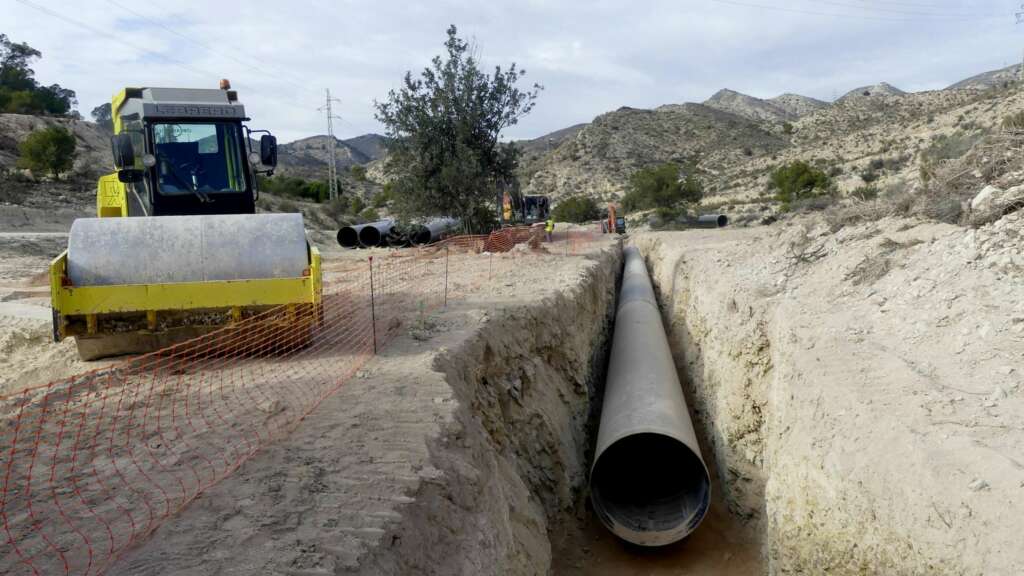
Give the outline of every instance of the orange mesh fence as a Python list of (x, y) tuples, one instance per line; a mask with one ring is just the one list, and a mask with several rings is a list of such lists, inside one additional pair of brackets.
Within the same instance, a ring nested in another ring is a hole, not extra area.
[[(207, 489), (234, 472), (259, 449), (284, 436), (365, 364), (381, 346), (448, 300), (449, 252), (458, 249), (508, 251), (516, 244), (541, 239), (536, 228), (504, 230), (486, 237), (451, 238), (434, 251), (411, 250), (369, 260), (363, 269), (326, 283), (321, 305), (279, 306), (239, 321), (201, 337), (147, 355), (0, 398), (0, 520), (3, 540), (0, 567), (1, 574), (101, 574), (131, 545), (146, 537)], [(567, 234), (566, 245), (577, 247), (595, 236)]]

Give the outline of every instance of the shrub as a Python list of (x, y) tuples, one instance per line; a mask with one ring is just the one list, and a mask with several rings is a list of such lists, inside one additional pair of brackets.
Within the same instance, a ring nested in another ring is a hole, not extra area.
[(783, 133), (787, 135), (791, 135), (795, 132), (795, 128), (792, 124), (788, 122), (784, 122), (782, 126)]
[(257, 181), (259, 189), (275, 195), (297, 198), (319, 203), (325, 202), (329, 195), (329, 187), (326, 181), (310, 181), (296, 177), (280, 176), (273, 178), (267, 178), (260, 176)]
[(783, 208), (787, 210), (791, 203), (823, 195), (830, 192), (832, 184), (828, 175), (803, 161), (796, 161), (776, 168), (770, 175), (769, 190), (775, 192), (775, 199), (783, 204)]
[(1004, 130), (1015, 131), (1024, 131), (1024, 111), (1014, 113), (1004, 116), (1002, 123), (1002, 127)]
[(552, 215), (555, 220), (562, 222), (583, 223), (599, 219), (603, 216), (597, 203), (593, 198), (585, 196), (574, 196), (561, 201), (554, 209)]
[(869, 168), (860, 174), (861, 179), (867, 184), (877, 181), (879, 177), (878, 173), (872, 169)]
[(681, 203), (698, 203), (703, 195), (703, 185), (692, 166), (684, 179), (680, 181), (680, 166), (674, 163), (666, 163), (660, 165), (639, 170), (630, 177), (630, 190), (623, 196), (623, 208), (628, 211), (656, 208), (671, 208)]
[(352, 214), (359, 214), (365, 210), (366, 206), (365, 201), (361, 197), (357, 196), (353, 196), (350, 200), (348, 212)]
[(350, 171), (354, 179), (361, 182), (366, 181), (366, 177), (367, 171), (365, 166), (359, 165), (354, 165), (350, 167)]
[(885, 161), (881, 158), (877, 158), (870, 161), (869, 166), (869, 170), (875, 171), (884, 169), (885, 165)]
[(18, 161), (18, 167), (29, 169), (35, 175), (40, 172), (49, 172), (55, 179), (59, 179), (60, 173), (71, 169), (76, 153), (76, 140), (70, 131), (58, 126), (51, 127), (31, 133), (19, 146), (20, 157)]
[(862, 201), (873, 200), (878, 197), (879, 191), (877, 187), (872, 185), (868, 185), (866, 186), (862, 186), (857, 188), (850, 193), (851, 197)]
[(365, 222), (373, 222), (379, 220), (379, 215), (377, 211), (372, 208), (365, 208), (358, 213), (358, 218)]

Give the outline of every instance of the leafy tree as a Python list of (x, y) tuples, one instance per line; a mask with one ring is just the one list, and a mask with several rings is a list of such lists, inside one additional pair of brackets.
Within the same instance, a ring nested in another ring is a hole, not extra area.
[(377, 211), (372, 208), (366, 208), (358, 213), (358, 218), (365, 222), (372, 222), (377, 221), (380, 219)]
[(55, 179), (59, 179), (60, 173), (71, 169), (76, 153), (76, 141), (74, 135), (67, 129), (57, 126), (53, 126), (45, 129), (34, 131), (19, 145), (19, 152), (18, 167), (30, 169), (34, 174), (48, 171)]
[(786, 206), (795, 201), (813, 198), (830, 192), (832, 184), (828, 175), (803, 161), (795, 161), (777, 168), (770, 174), (769, 190), (775, 191), (775, 198)]
[(375, 102), (377, 119), (386, 127), (388, 158), (385, 169), (392, 178), (396, 211), (406, 217), (445, 215), (460, 217), (469, 231), (480, 231), (493, 225), (495, 204), (502, 188), (513, 181), (519, 150), (512, 144), (499, 143), (501, 133), (531, 111), (541, 87), (536, 85), (525, 91), (516, 87), (526, 72), (513, 64), (507, 69), (497, 66), (491, 76), (483, 72), (468, 43), (459, 38), (454, 24), (448, 28), (444, 55), (435, 57), (417, 80), (407, 71), (400, 89), (390, 91), (385, 102)]
[(34, 72), (30, 66), (32, 61), (41, 57), (41, 53), (26, 43), (14, 43), (5, 34), (0, 34), (0, 111), (16, 113), (68, 115), (77, 103), (75, 92), (55, 84), (48, 86), (40, 86), (34, 78)]
[(113, 132), (112, 111), (112, 104), (108, 102), (92, 109), (91, 115), (96, 123), (102, 128), (109, 132)]
[(585, 196), (573, 196), (562, 201), (555, 207), (552, 213), (554, 219), (561, 222), (566, 222), (583, 223), (602, 218), (601, 211), (597, 203), (593, 198)]
[(357, 196), (353, 196), (350, 200), (348, 212), (352, 214), (358, 214), (362, 212), (366, 207), (365, 201), (361, 197)]
[(623, 198), (623, 206), (628, 211), (656, 208), (669, 209), (685, 203), (698, 203), (703, 195), (703, 186), (694, 166), (690, 166), (685, 177), (681, 181), (680, 176), (681, 169), (677, 163), (666, 163), (637, 171), (630, 177), (630, 189)]

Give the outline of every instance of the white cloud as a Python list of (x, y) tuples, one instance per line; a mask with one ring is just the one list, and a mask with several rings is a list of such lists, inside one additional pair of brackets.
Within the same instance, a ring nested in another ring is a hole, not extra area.
[[(61, 84), (77, 91), (83, 115), (125, 85), (214, 86), (220, 77), (231, 78), (253, 118), (252, 126), (270, 129), (286, 140), (323, 132), (324, 119), (317, 111), (326, 86), (343, 101), (337, 110), (345, 119), (335, 127), (342, 137), (381, 130), (373, 118), (373, 100), (383, 98), (408, 69), (418, 72), (441, 47), (447, 25), (455, 22), (463, 36), (474, 39), (487, 66), (515, 61), (528, 71), (527, 81), (545, 85), (535, 112), (509, 132), (511, 137), (535, 137), (624, 105), (649, 107), (686, 100), (701, 101), (723, 86), (766, 97), (788, 90), (826, 99), (857, 86), (885, 80), (904, 89), (938, 88), (970, 75), (1016, 61), (1024, 44), (1024, 32), (1013, 25), (1014, 2), (954, 0), (921, 2), (817, 0), (635, 0), (508, 0), (354, 1), (308, 0), (304, 2), (254, 1), (239, 3), (157, 0), (140, 4), (129, 0), (31, 0), (70, 19), (113, 35), (113, 39), (43, 13), (16, 0), (0, 0), (0, 32), (42, 50), (44, 58), (34, 66), (40, 82)], [(1005, 15), (998, 19), (951, 19), (950, 14)], [(117, 3), (144, 16), (123, 12)], [(797, 12), (758, 8), (758, 4)], [(843, 14), (825, 17), (804, 12)]]

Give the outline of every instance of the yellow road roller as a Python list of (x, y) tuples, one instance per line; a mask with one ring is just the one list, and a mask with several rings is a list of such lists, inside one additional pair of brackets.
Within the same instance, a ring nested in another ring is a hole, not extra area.
[(70, 230), (67, 250), (51, 261), (50, 271), (54, 340), (74, 336), (82, 359), (149, 351), (228, 325), (282, 305), (293, 322), (312, 322), (319, 317), (322, 283), (319, 251), (308, 242), (302, 214), (256, 213), (257, 174), (272, 175), (277, 162), (277, 140), (265, 131), (249, 130), (244, 108), (225, 80), (220, 89), (126, 88), (112, 98), (114, 172), (100, 177), (97, 192), (97, 217), (76, 219)]

